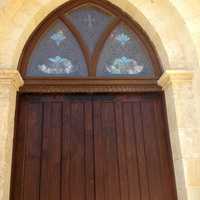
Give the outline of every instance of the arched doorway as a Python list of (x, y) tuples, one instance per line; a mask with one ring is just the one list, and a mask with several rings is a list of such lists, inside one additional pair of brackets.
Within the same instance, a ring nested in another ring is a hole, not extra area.
[[(62, 6), (48, 16), (32, 35), (26, 45), (19, 65), (19, 69), (25, 81), (19, 97), (18, 112), (18, 120), (15, 137), (11, 199), (15, 200), (28, 199), (36, 200), (63, 199), (77, 200), (82, 199), (125, 199), (148, 200), (165, 199), (176, 200), (176, 194), (175, 185), (163, 95), (157, 83), (162, 71), (158, 58), (152, 44), (142, 29), (123, 12), (106, 1), (88, 0), (72, 1)], [(165, 198), (163, 194), (169, 194)]]

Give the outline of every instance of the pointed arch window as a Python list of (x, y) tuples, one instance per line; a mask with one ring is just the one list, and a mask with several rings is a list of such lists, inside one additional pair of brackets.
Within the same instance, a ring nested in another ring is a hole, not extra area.
[(131, 20), (130, 17), (119, 9), (104, 0), (100, 1), (96, 0), (86, 0), (80, 1), (72, 1), (68, 4), (62, 6), (48, 16), (34, 32), (27, 43), (19, 65), (20, 70), (25, 80), (44, 80), (59, 79), (65, 81), (72, 78), (87, 79), (120, 79), (130, 78), (135, 79), (154, 80), (158, 79), (162, 71), (154, 49), (150, 41), (140, 26)]
[(124, 23), (120, 23), (110, 34), (105, 43), (100, 56), (97, 67), (97, 76), (144, 76), (142, 77), (149, 76), (154, 76), (153, 66), (148, 54), (142, 45), (136, 34), (128, 27)]
[(57, 19), (45, 32), (38, 41), (35, 47), (32, 52), (30, 59), (28, 63), (27, 74), (29, 76), (43, 77), (60, 76), (88, 76), (87, 65), (84, 56), (79, 44), (73, 34), (65, 24), (61, 21)]

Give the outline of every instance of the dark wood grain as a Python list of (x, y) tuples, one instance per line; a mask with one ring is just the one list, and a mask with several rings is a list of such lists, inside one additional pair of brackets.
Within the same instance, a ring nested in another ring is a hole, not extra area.
[(27, 109), (28, 105), (27, 104), (24, 100), (20, 98), (20, 100), (18, 97), (18, 106), (19, 106), (17, 110), (18, 110), (16, 122), (17, 122), (16, 127), (16, 129), (14, 141), (15, 141), (14, 146), (13, 159), (12, 178), (11, 198), (14, 199), (22, 199), (23, 197), (23, 182), (24, 172), (25, 158), (26, 146), (26, 142), (25, 138), (27, 129), (27, 121), (23, 120), (26, 119), (27, 119)]
[(25, 139), (26, 143), (25, 160), (24, 168), (23, 187), (23, 198), (25, 199), (36, 200), (41, 197), (40, 196), (40, 185), (38, 184), (40, 181), (40, 170), (41, 150), (42, 134), (43, 112), (42, 104), (40, 103), (33, 103), (28, 105), (27, 128), (26, 138)]
[(69, 101), (65, 101), (64, 103), (63, 101), (63, 121), (62, 144), (62, 157), (61, 176), (61, 200), (65, 200), (66, 199), (70, 200), (71, 199), (71, 195), (70, 178), (71, 177), (70, 174), (71, 164), (70, 166), (71, 160), (71, 153), (70, 155), (71, 147), (71, 131), (72, 133), (71, 126), (71, 108), (70, 103)]
[(138, 159), (137, 148), (135, 138), (135, 128), (133, 123), (132, 108), (132, 103), (130, 102), (125, 102), (123, 105), (123, 112), (124, 128), (126, 143), (126, 147), (127, 161), (126, 163), (127, 167), (128, 179), (129, 199), (133, 199), (140, 200), (140, 187), (139, 176)]
[(88, 200), (94, 200), (95, 198), (95, 178), (94, 174), (95, 172), (94, 153), (94, 144), (93, 125), (93, 116), (92, 112), (93, 112), (92, 102), (87, 100), (87, 101), (84, 106), (84, 110), (85, 134), (85, 174), (86, 184), (85, 182), (86, 194), (85, 199)]
[(11, 196), (11, 200), (23, 200), (27, 199), (34, 200), (113, 200), (177, 200), (174, 174), (166, 120), (162, 94), (156, 93), (143, 94), (96, 94), (90, 95), (86, 94), (66, 95), (57, 94), (53, 95), (34, 95), (28, 94), (19, 96), (17, 126), (15, 136)]
[[(142, 102), (142, 117), (144, 133), (144, 142), (146, 154), (147, 164), (147, 170), (149, 182), (150, 194), (151, 199), (153, 199), (158, 200), (163, 198), (163, 189), (161, 179), (161, 170), (159, 152), (157, 141), (158, 139), (156, 136), (155, 122), (154, 117), (154, 112), (153, 101), (147, 101), (149, 100)], [(159, 190), (157, 189), (160, 188)]]
[(127, 164), (126, 143), (125, 133), (124, 126), (124, 122), (122, 105), (120, 101), (119, 101), (114, 104), (115, 106), (115, 115), (116, 131), (117, 137), (118, 155), (119, 174), (120, 184), (120, 188), (121, 200), (129, 200), (129, 188), (127, 168)]
[(113, 102), (107, 102), (101, 99), (102, 103), (102, 110), (98, 111), (101, 113), (102, 117), (102, 131), (101, 136), (105, 141), (105, 145), (104, 147), (102, 146), (101, 148), (105, 148), (105, 152), (104, 156), (105, 158), (104, 167), (105, 173), (104, 171), (105, 180), (104, 178), (105, 190), (105, 196), (107, 200), (112, 200), (113, 198), (117, 200), (121, 199), (119, 180), (119, 171), (118, 152), (117, 143), (116, 132), (116, 128), (118, 128), (114, 126), (116, 125), (114, 118), (115, 119), (114, 107)]
[(159, 151), (160, 160), (161, 170), (161, 177), (164, 190), (164, 194), (165, 193), (169, 194), (169, 198), (176, 198), (176, 196), (175, 187), (170, 187), (171, 185), (175, 185), (175, 182), (173, 178), (169, 179), (169, 178), (173, 173), (171, 163), (171, 159), (172, 159), (169, 148), (171, 147), (169, 146), (168, 145), (168, 138), (169, 136), (166, 127), (162, 105), (162, 101), (159, 99), (155, 101), (154, 106), (154, 111), (156, 131), (156, 135)]
[(139, 102), (134, 102), (133, 106), (132, 104), (133, 121), (135, 128), (135, 136), (137, 152), (138, 156), (137, 155), (138, 169), (139, 176), (140, 188), (141, 200), (150, 200), (150, 198), (148, 182), (147, 162), (146, 157), (144, 143), (144, 136), (142, 122), (141, 107), (141, 103)]
[(52, 102), (48, 102), (44, 104), (44, 120), (43, 124), (44, 128), (43, 133), (42, 156), (41, 171), (41, 191), (40, 198), (46, 200), (60, 199), (60, 171), (61, 153), (60, 149), (61, 143), (60, 136), (61, 138), (61, 105), (60, 103)]
[(84, 131), (84, 123), (83, 108), (83, 104), (78, 102), (74, 102), (71, 106), (71, 129), (73, 130), (73, 134), (71, 134), (71, 161), (70, 165), (71, 165), (70, 175), (70, 179), (71, 191), (70, 189), (71, 196), (71, 200), (80, 200), (84, 198), (85, 196), (85, 149), (84, 142), (85, 138)]
[(101, 137), (102, 131), (102, 121), (101, 112), (100, 112), (102, 108), (101, 106), (101, 102), (96, 101), (94, 102), (93, 103), (93, 119), (95, 119), (94, 122), (93, 127), (94, 125), (94, 144), (95, 162), (95, 199), (98, 200), (106, 200), (105, 193), (105, 187), (104, 182), (106, 177), (105, 176), (105, 165), (107, 164), (105, 158), (105, 142), (104, 138)]

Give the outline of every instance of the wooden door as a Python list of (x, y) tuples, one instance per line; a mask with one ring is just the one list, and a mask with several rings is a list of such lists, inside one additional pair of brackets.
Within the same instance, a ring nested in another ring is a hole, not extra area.
[(19, 102), (18, 116), (14, 147), (13, 169), (11, 199), (17, 200), (114, 200), (176, 200), (176, 195), (168, 135), (162, 99), (160, 94), (144, 94), (132, 95), (127, 95), (21, 95)]

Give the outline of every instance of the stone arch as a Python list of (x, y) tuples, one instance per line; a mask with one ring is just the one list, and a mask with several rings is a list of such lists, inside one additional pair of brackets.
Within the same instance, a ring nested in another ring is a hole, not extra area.
[[(141, 25), (152, 41), (157, 51), (164, 69), (176, 68), (183, 69), (190, 69), (198, 65), (198, 61), (193, 43), (189, 33), (180, 15), (170, 2), (166, 1), (159, 3), (151, 1), (134, 1), (130, 0), (122, 1), (110, 0), (110, 2), (116, 5), (129, 14), (137, 23)], [(16, 68), (23, 48), (30, 35), (38, 25), (48, 14), (66, 1), (67, 0), (47, 0), (40, 2), (36, 0), (32, 1), (14, 1), (12, 0), (8, 2), (2, 3), (3, 12), (0, 16), (1, 21), (6, 24), (0, 29), (0, 39), (2, 47), (0, 51), (0, 67), (5, 68), (10, 68), (8, 67)], [(175, 29), (174, 32), (170, 30)]]
[[(199, 68), (198, 61), (200, 57), (199, 44), (199, 30), (194, 28), (199, 25), (196, 20), (200, 21), (197, 17), (199, 15), (200, 3), (194, 4), (195, 1), (157, 0), (109, 0), (113, 3), (129, 14), (137, 23), (141, 25), (151, 39), (157, 50), (164, 69), (181, 69), (190, 70)], [(174, 164), (177, 177), (178, 192), (181, 199), (186, 199), (186, 195), (190, 199), (199, 199), (199, 186), (198, 173), (191, 174), (194, 170), (197, 171), (199, 165), (193, 165), (198, 167), (193, 169), (191, 162), (200, 163), (199, 144), (199, 127), (193, 122), (195, 118), (194, 114), (196, 110), (194, 103), (193, 93), (191, 84), (192, 74), (181, 70), (178, 73), (172, 72), (163, 77), (161, 81), (167, 95), (168, 107), (168, 113), (170, 120), (170, 132), (172, 136), (171, 140), (172, 146), (177, 146), (173, 153), (176, 160)], [(2, 0), (0, 4), (0, 19), (1, 23), (0, 32), (0, 42), (1, 46), (0, 53), (0, 68), (17, 68), (18, 62), (24, 46), (28, 38), (41, 21), (53, 10), (68, 0), (32, 0), (28, 1), (24, 0)], [(5, 116), (0, 127), (2, 141), (0, 145), (3, 149), (0, 164), (0, 173), (1, 178), (0, 185), (0, 199), (9, 199), (10, 170), (11, 162), (12, 140), (16, 91), (23, 82), (16, 71), (8, 70), (2, 70), (0, 74), (1, 78), (0, 97), (1, 99), (0, 104), (2, 116)], [(196, 88), (199, 87), (199, 79), (196, 78)], [(193, 12), (192, 4), (195, 8), (195, 12)], [(198, 105), (199, 107), (199, 98), (197, 98)]]

